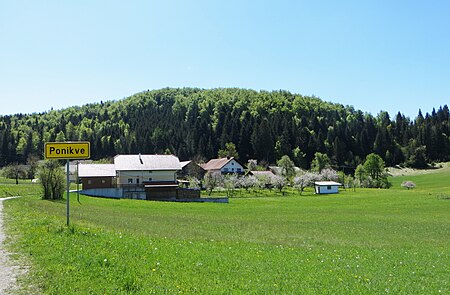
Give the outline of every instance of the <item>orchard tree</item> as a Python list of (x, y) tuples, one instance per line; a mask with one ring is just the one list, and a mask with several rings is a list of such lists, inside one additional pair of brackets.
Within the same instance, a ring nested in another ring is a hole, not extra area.
[(211, 194), (214, 189), (215, 188), (220, 186), (223, 182), (223, 175), (219, 172), (209, 172), (209, 171), (205, 174), (204, 179), (204, 184), (209, 193), (210, 196)]
[(330, 181), (337, 181), (339, 177), (338, 178), (338, 174), (334, 169), (328, 168), (324, 168), (320, 173), (320, 175), (323, 180)]
[(278, 165), (281, 169), (281, 173), (283, 177), (285, 177), (286, 180), (288, 180), (295, 176), (295, 166), (293, 161), (287, 155), (283, 155), (281, 159), (277, 161), (277, 167)]
[[(282, 192), (282, 191), (286, 184), (286, 180), (284, 176), (276, 175), (273, 177), (272, 178), (272, 184), (280, 191), (278, 192)], [(283, 194), (284, 196), (284, 193)]]
[(25, 178), (27, 174), (26, 170), (23, 165), (21, 165), (17, 163), (13, 163), (13, 164), (7, 166), (3, 168), (3, 173), (4, 177), (12, 179), (15, 179), (16, 186), (19, 182), (19, 178)]
[(313, 185), (315, 181), (321, 180), (321, 176), (319, 174), (311, 172), (307, 172), (299, 175), (294, 178), (294, 187), (298, 189), (300, 191), (300, 195), (301, 195), (304, 189), (309, 186)]
[(223, 185), (226, 190), (227, 194), (227, 197), (234, 197), (235, 195), (235, 190), (238, 183), (238, 176), (235, 174), (229, 174), (225, 176), (223, 180)]

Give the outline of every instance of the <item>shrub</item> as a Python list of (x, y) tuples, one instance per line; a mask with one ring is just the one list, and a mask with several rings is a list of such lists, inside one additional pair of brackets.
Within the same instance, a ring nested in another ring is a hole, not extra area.
[(63, 171), (59, 165), (57, 161), (46, 161), (40, 169), (39, 173), (39, 177), (43, 190), (43, 199), (54, 200), (62, 199), (64, 194), (65, 186), (65, 176)]

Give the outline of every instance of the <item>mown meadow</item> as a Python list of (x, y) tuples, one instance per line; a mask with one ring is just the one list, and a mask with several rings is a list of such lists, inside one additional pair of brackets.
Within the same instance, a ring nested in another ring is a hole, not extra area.
[[(102, 199), (82, 196), (78, 204), (75, 193), (71, 195), (71, 226), (65, 226), (65, 202), (41, 201), (38, 194), (7, 201), (4, 205), (7, 216), (7, 230), (11, 237), (7, 246), (16, 253), (17, 260), (27, 263), (30, 267), (27, 276), (21, 279), (23, 293), (34, 292), (48, 294), (224, 294), (450, 294), (450, 172), (446, 170), (437, 173), (392, 178), (393, 186), (390, 190), (370, 189), (343, 190), (337, 195), (315, 195), (308, 191), (301, 195), (291, 191), (283, 196), (275, 192), (252, 197), (252, 192), (239, 194), (227, 204), (207, 203), (175, 203)], [(413, 180), (418, 187), (408, 191), (399, 185), (405, 180)]]

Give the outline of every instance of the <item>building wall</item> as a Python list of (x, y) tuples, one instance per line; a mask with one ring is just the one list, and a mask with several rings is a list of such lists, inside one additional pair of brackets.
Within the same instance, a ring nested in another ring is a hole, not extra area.
[(315, 186), (315, 193), (318, 194), (329, 194), (338, 193), (338, 186)]
[(145, 182), (176, 182), (176, 171), (117, 171), (117, 184), (120, 188), (122, 186), (137, 185), (141, 185)]
[(82, 178), (81, 181), (83, 188), (83, 189), (87, 189), (106, 188), (113, 188), (114, 186), (112, 177), (92, 177), (88, 178)]
[(224, 166), (222, 167), (221, 172), (224, 173), (244, 173), (244, 168), (238, 162), (233, 159)]
[(122, 189), (114, 188), (99, 188), (95, 189), (83, 189), (80, 194), (91, 196), (108, 198), (112, 198), (119, 199), (123, 197), (123, 191)]
[(177, 191), (177, 199), (196, 199), (200, 198), (200, 189), (190, 189), (178, 188)]
[(148, 200), (169, 199), (176, 199), (177, 195), (177, 187), (160, 187), (150, 188), (146, 187), (145, 189), (146, 195), (146, 199)]

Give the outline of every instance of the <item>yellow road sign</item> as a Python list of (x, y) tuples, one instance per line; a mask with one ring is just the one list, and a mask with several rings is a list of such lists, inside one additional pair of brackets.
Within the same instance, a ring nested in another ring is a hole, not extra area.
[(45, 159), (86, 159), (90, 158), (90, 142), (49, 142), (45, 144)]

